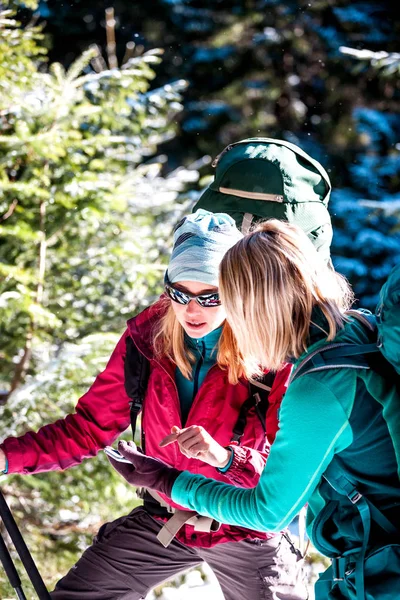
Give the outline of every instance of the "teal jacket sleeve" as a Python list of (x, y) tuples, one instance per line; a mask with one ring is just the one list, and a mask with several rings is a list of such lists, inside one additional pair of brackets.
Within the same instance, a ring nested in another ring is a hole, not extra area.
[[(258, 485), (252, 489), (237, 488), (204, 477), (183, 472), (175, 481), (172, 491), (172, 499), (179, 504), (222, 522), (262, 531), (279, 531), (288, 525), (304, 504), (309, 502), (334, 454), (346, 448), (352, 441), (351, 427), (348, 420), (354, 400), (357, 379), (353, 372), (339, 373), (335, 370), (323, 374), (307, 375), (293, 382), (290, 386), (282, 403), (280, 414), (280, 427)], [(313, 512), (319, 512), (314, 505)]]

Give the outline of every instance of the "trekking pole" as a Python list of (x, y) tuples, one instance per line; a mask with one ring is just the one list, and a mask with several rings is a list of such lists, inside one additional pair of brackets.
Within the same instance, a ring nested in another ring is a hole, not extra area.
[(22, 600), (26, 600), (26, 597), (22, 589), (21, 581), (14, 565), (12, 559), (1, 534), (0, 535), (0, 559), (3, 565), (4, 569), (12, 587), (13, 587), (17, 595), (18, 599)]
[[(0, 492), (0, 515), (18, 553), (35, 590), (40, 600), (51, 600), (50, 594), (47, 590), (34, 561), (13, 517), (1, 491)], [(21, 588), (21, 583), (3, 539), (0, 551), (3, 565), (17, 594), (18, 598), (22, 600), (27, 600)], [(17, 584), (17, 588), (12, 582), (13, 580)], [(11, 573), (13, 579), (11, 580), (9, 573)], [(2, 560), (5, 556), (5, 562)], [(4, 547), (6, 551), (4, 554)]]

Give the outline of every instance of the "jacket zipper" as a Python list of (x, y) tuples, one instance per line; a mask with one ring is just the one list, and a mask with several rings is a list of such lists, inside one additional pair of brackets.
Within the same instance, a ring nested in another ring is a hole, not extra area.
[[(199, 376), (200, 370), (203, 364), (205, 356), (205, 346), (204, 342), (201, 342), (200, 357), (197, 363), (194, 376), (194, 383), (192, 399), (192, 404), (197, 394), (199, 387), (198, 382), (199, 384)], [(197, 346), (199, 347), (199, 345), (197, 342)]]
[[(186, 422), (188, 423), (190, 418), (190, 416), (197, 403), (197, 401), (196, 397), (199, 390), (198, 385), (198, 381), (197, 383), (197, 388), (195, 392), (194, 390), (193, 397), (193, 401), (188, 414)], [(219, 368), (217, 363), (216, 363), (211, 366), (207, 372), (205, 377), (200, 387), (202, 387), (212, 371), (218, 368)], [(197, 374), (197, 380), (198, 380), (198, 376), (200, 369), (199, 369), (197, 373), (197, 369), (196, 368), (195, 377), (196, 379), (196, 372)]]

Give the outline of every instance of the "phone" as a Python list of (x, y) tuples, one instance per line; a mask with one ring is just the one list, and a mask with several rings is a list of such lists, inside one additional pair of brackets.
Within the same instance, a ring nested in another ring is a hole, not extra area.
[(133, 463), (124, 457), (118, 450), (110, 446), (105, 446), (104, 451), (107, 455), (116, 460), (120, 462), (131, 464)]

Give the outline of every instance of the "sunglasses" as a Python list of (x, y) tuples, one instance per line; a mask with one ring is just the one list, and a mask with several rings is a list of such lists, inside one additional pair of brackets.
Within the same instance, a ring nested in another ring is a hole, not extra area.
[(187, 305), (192, 299), (196, 301), (201, 307), (213, 307), (220, 306), (222, 303), (218, 292), (196, 295), (181, 291), (174, 287), (169, 283), (165, 282), (165, 288), (164, 288), (167, 295), (171, 300), (179, 304), (183, 305)]

